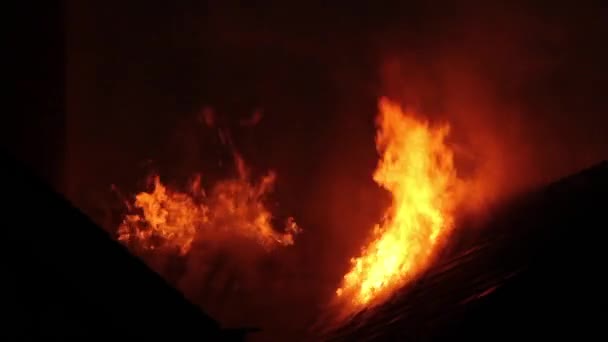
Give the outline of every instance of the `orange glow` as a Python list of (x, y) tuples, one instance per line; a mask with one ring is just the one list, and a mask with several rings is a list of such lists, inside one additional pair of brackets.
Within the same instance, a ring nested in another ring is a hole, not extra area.
[(348, 312), (354, 313), (368, 306), (372, 306), (386, 300), (388, 296), (424, 271), (430, 264), (442, 241), (453, 228), (453, 211), (457, 186), (460, 182), (455, 172), (452, 152), (444, 142), (449, 132), (449, 126), (432, 127), (426, 122), (417, 120), (412, 113), (404, 113), (400, 107), (384, 98), (380, 100), (377, 122), (378, 128), (376, 143), (380, 158), (377, 168), (373, 176), (373, 180), (392, 194), (392, 205), (386, 211), (381, 223), (377, 224), (373, 229), (371, 242), (363, 249), (360, 256), (352, 259), (352, 269), (344, 276), (342, 285), (336, 292), (339, 298), (347, 303), (346, 308)]
[(283, 231), (276, 230), (271, 223), (272, 215), (263, 202), (272, 189), (275, 181), (275, 175), (272, 171), (256, 183), (252, 183), (246, 166), (242, 158), (235, 152), (234, 156), (238, 177), (218, 182), (207, 193), (201, 185), (200, 177), (196, 177), (191, 183), (188, 192), (182, 192), (170, 189), (162, 183), (159, 176), (153, 176), (153, 191), (139, 193), (135, 198), (133, 205), (129, 205), (131, 213), (125, 217), (118, 230), (118, 239), (131, 246), (146, 250), (162, 248), (177, 250), (182, 255), (188, 253), (194, 242), (238, 237), (254, 241), (267, 249), (279, 245), (290, 245), (294, 243), (294, 236), (300, 231), (293, 218), (288, 218)]

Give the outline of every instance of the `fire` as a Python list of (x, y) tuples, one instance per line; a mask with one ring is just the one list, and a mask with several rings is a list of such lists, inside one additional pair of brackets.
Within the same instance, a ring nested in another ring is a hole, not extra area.
[(376, 140), (377, 150), (381, 156), (376, 170), (373, 176), (373, 180), (392, 194), (392, 205), (386, 210), (383, 220), (373, 228), (372, 240), (362, 251), (360, 256), (352, 259), (352, 268), (344, 277), (341, 287), (336, 291), (338, 297), (347, 301), (350, 312), (356, 312), (367, 306), (372, 306), (386, 299), (391, 293), (416, 277), (429, 266), (441, 243), (453, 226), (453, 211), (456, 198), (456, 188), (459, 183), (453, 163), (453, 154), (446, 144), (445, 140), (449, 132), (449, 125), (431, 127), (428, 122), (417, 120), (412, 113), (404, 113), (399, 106), (384, 98), (379, 102), (378, 129)]
[(131, 213), (125, 217), (118, 230), (118, 239), (131, 246), (145, 250), (159, 249), (159, 248), (175, 250), (183, 255), (189, 252), (194, 242), (217, 241), (221, 239), (242, 238), (256, 242), (266, 248), (271, 248), (278, 245), (290, 245), (294, 243), (294, 237), (300, 230), (291, 216), (287, 219), (283, 231), (278, 231), (271, 223), (272, 215), (264, 203), (267, 196), (272, 190), (276, 177), (274, 173), (270, 172), (255, 183), (251, 182), (248, 170), (242, 158), (235, 152), (234, 159), (238, 175), (233, 179), (229, 179), (218, 182), (207, 192), (201, 185), (200, 177), (196, 177), (191, 183), (188, 191), (181, 192), (170, 188), (163, 184), (158, 175), (153, 177), (153, 189), (149, 192), (142, 192), (137, 195), (133, 204), (128, 203)]

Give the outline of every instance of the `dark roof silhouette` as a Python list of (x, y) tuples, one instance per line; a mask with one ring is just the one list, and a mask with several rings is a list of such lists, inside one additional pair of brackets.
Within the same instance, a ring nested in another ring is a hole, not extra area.
[(9, 286), (3, 292), (3, 311), (10, 320), (3, 322), (5, 335), (22, 339), (45, 338), (57, 339), (130, 336), (140, 338), (154, 338), (165, 337), (171, 340), (241, 340), (245, 330), (221, 330), (218, 323), (206, 315), (125, 249), (68, 202), (12, 159), (2, 155), (3, 164), (0, 173), (3, 185), (2, 223), (5, 270), (2, 281)]
[(577, 339), (604, 334), (596, 310), (601, 310), (600, 302), (605, 295), (604, 266), (606, 244), (602, 234), (608, 227), (606, 214), (608, 210), (608, 162), (603, 162), (591, 168), (545, 187), (535, 192), (518, 196), (494, 211), (490, 220), (474, 230), (475, 236), (457, 242), (461, 246), (452, 246), (452, 253), (415, 284), (403, 290), (388, 303), (363, 313), (341, 328), (326, 337), (336, 341), (364, 340), (405, 340), (416, 341), (443, 340), (460, 341), (481, 340), (488, 341), (509, 339), (573, 337)]

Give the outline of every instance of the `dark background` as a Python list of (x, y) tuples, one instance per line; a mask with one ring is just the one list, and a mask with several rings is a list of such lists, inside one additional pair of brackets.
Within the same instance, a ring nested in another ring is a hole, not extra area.
[[(405, 4), (351, 3), (347, 6), (309, 4), (304, 7), (269, 1), (263, 7), (236, 1), (197, 1), (168, 4), (69, 1), (61, 8), (24, 7), (23, 15), (37, 14), (35, 23), (25, 23), (11, 34), (19, 61), (16, 85), (27, 94), (3, 129), (3, 144), (22, 158), (79, 207), (108, 229), (107, 210), (117, 201), (109, 189), (113, 183), (126, 193), (138, 192), (151, 168), (162, 170), (171, 179), (201, 171), (195, 154), (216, 153), (197, 147), (196, 115), (209, 105), (232, 131), (238, 149), (256, 172), (274, 169), (279, 174), (275, 198), (282, 214), (294, 215), (305, 231), (294, 248), (280, 252), (286, 269), (296, 269), (283, 295), (277, 295), (264, 315), (250, 318), (258, 325), (283, 325), (288, 332), (301, 330), (323, 305), (386, 203), (386, 194), (376, 188), (370, 177), (376, 162), (373, 121), (378, 96), (385, 95), (418, 109), (432, 120), (447, 119), (452, 124), (454, 140), (464, 150), (460, 156), (466, 175), (484, 174), (490, 193), (500, 196), (561, 177), (608, 156), (608, 122), (603, 91), (608, 74), (606, 6), (600, 2), (564, 2), (533, 6), (515, 2), (502, 6), (468, 2), (422, 2)], [(265, 115), (254, 128), (237, 125), (259, 108)]]

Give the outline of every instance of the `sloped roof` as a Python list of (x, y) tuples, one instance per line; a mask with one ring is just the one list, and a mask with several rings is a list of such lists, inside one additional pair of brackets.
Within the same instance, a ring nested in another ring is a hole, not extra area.
[[(9, 304), (3, 307), (12, 319), (7, 326), (11, 327), (9, 333), (24, 337), (86, 337), (106, 336), (167, 337), (173, 340), (185, 337), (206, 340), (224, 340), (226, 331), (221, 331), (219, 324), (190, 303), (158, 275), (148, 268), (68, 202), (9, 157), (2, 156), (3, 164), (0, 173), (3, 185), (2, 226), (8, 273), (3, 277), (10, 288), (3, 295)], [(232, 338), (239, 339), (244, 334), (237, 330), (227, 332)]]
[(507, 338), (543, 337), (547, 338), (571, 336), (578, 339), (598, 333), (602, 326), (596, 317), (595, 311), (586, 309), (603, 296), (604, 281), (602, 252), (605, 248), (601, 232), (608, 227), (605, 213), (608, 208), (608, 162), (602, 162), (596, 166), (531, 193), (520, 196), (496, 209), (491, 219), (475, 230), (478, 235), (464, 248), (448, 257), (415, 284), (398, 294), (388, 303), (360, 315), (326, 338), (338, 341), (361, 340), (493, 340)]

